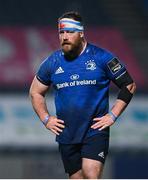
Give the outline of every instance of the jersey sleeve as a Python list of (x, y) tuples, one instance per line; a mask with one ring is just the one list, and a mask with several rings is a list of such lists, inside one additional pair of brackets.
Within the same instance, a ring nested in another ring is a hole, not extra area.
[(37, 79), (42, 83), (45, 85), (49, 86), (51, 84), (51, 80), (52, 66), (52, 59), (49, 57), (45, 59), (40, 65), (38, 70), (36, 74)]
[(117, 57), (111, 53), (107, 51), (104, 51), (102, 55), (103, 68), (104, 68), (108, 78), (114, 82), (115, 81), (125, 74), (127, 73), (126, 67), (125, 66), (121, 60)]

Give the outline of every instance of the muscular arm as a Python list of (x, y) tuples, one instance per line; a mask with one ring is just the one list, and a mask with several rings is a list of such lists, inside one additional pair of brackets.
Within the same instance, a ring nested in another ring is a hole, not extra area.
[[(95, 124), (91, 126), (91, 128), (96, 129), (102, 130), (109, 126), (113, 125), (115, 122), (110, 115), (111, 114), (106, 114), (106, 115), (100, 118), (94, 118), (93, 120), (97, 122)], [(123, 100), (117, 99), (114, 104), (111, 110), (113, 114), (117, 117), (119, 117), (122, 112), (124, 111), (128, 104), (129, 103), (124, 102)], [(136, 86), (134, 82), (126, 86), (130, 93), (133, 94), (134, 94), (135, 90), (136, 90)]]
[[(124, 100), (117, 99), (114, 104), (111, 110), (117, 117), (120, 116), (120, 115), (124, 110), (127, 106), (128, 104), (123, 101)], [(130, 93), (133, 94), (134, 94), (135, 90), (136, 90), (136, 86), (134, 82), (126, 86)]]
[[(43, 84), (35, 77), (31, 85), (30, 92), (29, 92), (32, 104), (33, 107), (35, 111), (41, 120), (42, 122), (49, 114), (48, 110), (47, 108), (45, 96), (47, 91), (49, 87)], [(64, 128), (64, 121), (56, 118), (57, 117), (51, 116), (49, 116), (48, 121), (47, 125), (46, 123), (46, 128), (50, 130), (57, 135), (59, 135), (60, 132), (62, 132), (62, 128)]]
[(31, 85), (30, 92), (30, 96), (32, 104), (33, 107), (35, 111), (41, 120), (43, 120), (49, 113), (47, 109), (46, 103), (45, 100), (45, 95), (49, 87), (41, 83), (40, 84), (40, 80), (39, 82), (35, 76)]

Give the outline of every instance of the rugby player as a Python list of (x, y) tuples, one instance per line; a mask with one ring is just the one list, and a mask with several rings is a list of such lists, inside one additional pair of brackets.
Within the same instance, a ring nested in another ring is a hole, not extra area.
[[(127, 106), (132, 98), (136, 88), (135, 83), (121, 60), (115, 55), (107, 50), (89, 43), (87, 41), (84, 35), (84, 28), (81, 16), (76, 12), (67, 12), (58, 19), (58, 30), (61, 49), (56, 51), (42, 62), (33, 80), (30, 90), (30, 95), (33, 107), (35, 111), (47, 129), (56, 134), (56, 141), (58, 142), (61, 155), (64, 164), (65, 172), (69, 174), (69, 178), (80, 179), (86, 178), (91, 179), (101, 178), (104, 164), (108, 153), (109, 143), (109, 130)], [(51, 85), (55, 88), (55, 96), (56, 116), (50, 115), (47, 108), (45, 96)], [(119, 88), (119, 92), (113, 106), (109, 110), (109, 89), (111, 80)]]

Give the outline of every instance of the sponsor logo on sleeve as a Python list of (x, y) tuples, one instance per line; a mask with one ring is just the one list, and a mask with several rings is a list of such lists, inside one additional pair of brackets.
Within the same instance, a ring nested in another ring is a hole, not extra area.
[(110, 61), (109, 61), (107, 65), (108, 65), (109, 69), (110, 70), (112, 74), (114, 74), (118, 72), (122, 69), (123, 66), (117, 58), (114, 58)]

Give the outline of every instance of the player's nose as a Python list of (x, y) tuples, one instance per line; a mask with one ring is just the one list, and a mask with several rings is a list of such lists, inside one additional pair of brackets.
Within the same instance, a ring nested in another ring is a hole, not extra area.
[(67, 40), (68, 38), (68, 33), (65, 31), (64, 30), (63, 36), (63, 40)]

